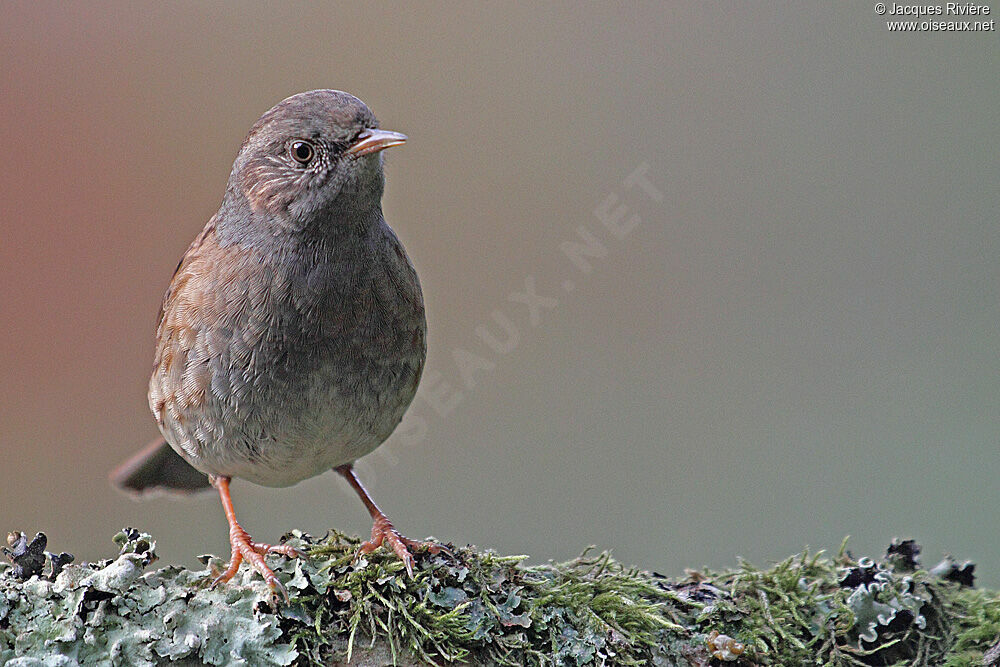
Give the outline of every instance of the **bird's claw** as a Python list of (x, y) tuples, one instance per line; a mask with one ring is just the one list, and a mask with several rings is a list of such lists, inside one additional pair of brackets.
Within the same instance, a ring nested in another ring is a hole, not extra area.
[(279, 598), (287, 605), (290, 600), (287, 590), (280, 581), (275, 573), (267, 565), (264, 558), (267, 554), (276, 553), (290, 558), (306, 556), (302, 551), (289, 545), (271, 545), (251, 542), (249, 535), (240, 528), (231, 530), (230, 538), (232, 550), (230, 563), (226, 570), (214, 578), (210, 585), (210, 589), (229, 581), (237, 574), (240, 564), (245, 560), (260, 574), (271, 590), (273, 600), (277, 602)]
[[(276, 604), (282, 600), (287, 606), (290, 602), (289, 595), (286, 588), (274, 574), (268, 569), (273, 576), (269, 577), (261, 573), (271, 592), (272, 602)], [(226, 573), (222, 573), (214, 578), (209, 585), (209, 589), (214, 589), (220, 584), (230, 580), (226, 577)]]
[(279, 598), (286, 606), (290, 604), (290, 599), (287, 590), (283, 584), (275, 577), (274, 581), (269, 581), (268, 584), (271, 591), (272, 600), (276, 605), (279, 601)]
[(409, 539), (397, 531), (392, 524), (385, 516), (381, 514), (375, 521), (370, 539), (362, 543), (355, 556), (355, 561), (363, 554), (369, 554), (386, 543), (403, 563), (409, 577), (413, 578), (414, 559), (409, 549), (419, 549), (435, 554), (445, 551), (450, 555), (450, 551), (438, 544)]
[(303, 551), (297, 548), (287, 544), (275, 545), (271, 545), (264, 543), (252, 543), (251, 548), (257, 553), (263, 556), (270, 554), (280, 554), (290, 558), (306, 558), (307, 554)]

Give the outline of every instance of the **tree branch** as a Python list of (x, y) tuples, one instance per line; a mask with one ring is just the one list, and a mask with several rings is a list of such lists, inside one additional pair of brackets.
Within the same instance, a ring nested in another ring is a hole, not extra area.
[(882, 561), (852, 558), (843, 548), (834, 558), (801, 553), (765, 571), (746, 564), (728, 573), (691, 572), (681, 581), (625, 567), (605, 553), (586, 553), (569, 563), (527, 566), (522, 556), (501, 556), (469, 547), (435, 555), (417, 554), (417, 570), (411, 580), (393, 555), (381, 550), (355, 561), (358, 540), (334, 532), (319, 540), (295, 531), (286, 541), (311, 554), (307, 559), (270, 558), (291, 596), (291, 605), (277, 605), (259, 576), (244, 568), (232, 582), (210, 590), (205, 584), (223, 563), (215, 557), (203, 557), (207, 569), (195, 572), (175, 566), (153, 569), (155, 543), (150, 536), (128, 528), (114, 538), (121, 551), (117, 558), (90, 564), (64, 564), (72, 557), (45, 552), (44, 537), (31, 542), (13, 533), (8, 564), (0, 565), (0, 663), (13, 667), (85, 664), (158, 665), (162, 664), (339, 665), (495, 664), (598, 665), (650, 664), (701, 667), (709, 665), (990, 665), (1000, 650), (990, 650), (1000, 634), (1000, 594), (972, 589), (972, 565), (947, 561), (929, 570), (920, 569), (916, 544), (895, 541)]

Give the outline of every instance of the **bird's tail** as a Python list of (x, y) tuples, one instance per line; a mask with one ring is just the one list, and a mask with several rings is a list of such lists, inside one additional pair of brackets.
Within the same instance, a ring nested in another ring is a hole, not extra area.
[(160, 492), (185, 495), (211, 488), (207, 476), (193, 467), (171, 448), (162, 436), (151, 443), (111, 472), (110, 479), (114, 486), (133, 495), (148, 495)]

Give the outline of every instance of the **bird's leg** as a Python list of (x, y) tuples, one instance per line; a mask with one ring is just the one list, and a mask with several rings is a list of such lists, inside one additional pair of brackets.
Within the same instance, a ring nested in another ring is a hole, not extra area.
[(230, 528), (231, 560), (227, 569), (212, 581), (212, 586), (230, 581), (236, 574), (242, 561), (247, 560), (256, 571), (261, 574), (267, 584), (275, 594), (280, 594), (287, 604), (289, 599), (287, 592), (272, 570), (265, 563), (264, 556), (270, 553), (278, 553), (290, 557), (300, 557), (303, 553), (288, 545), (272, 545), (252, 542), (249, 535), (236, 520), (235, 513), (229, 490), (230, 477), (210, 475), (210, 482), (218, 491)]
[(375, 503), (358, 478), (351, 463), (333, 468), (346, 479), (357, 494), (369, 512), (374, 521), (370, 540), (363, 542), (358, 553), (370, 553), (386, 542), (403, 562), (409, 576), (412, 577), (414, 560), (408, 548), (424, 548), (433, 553), (438, 553), (442, 550), (441, 546), (431, 543), (412, 540), (400, 534), (394, 527), (388, 518)]

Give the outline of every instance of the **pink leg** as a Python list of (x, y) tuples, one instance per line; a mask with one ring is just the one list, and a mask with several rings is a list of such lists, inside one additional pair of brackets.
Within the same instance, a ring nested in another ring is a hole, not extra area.
[(388, 518), (375, 503), (358, 478), (351, 463), (334, 468), (338, 473), (345, 477), (360, 498), (374, 520), (370, 541), (363, 542), (358, 553), (370, 553), (386, 542), (403, 562), (409, 576), (413, 577), (413, 570), (414, 560), (409, 550), (411, 548), (424, 548), (433, 553), (438, 553), (442, 550), (442, 546), (431, 543), (412, 540), (401, 535), (394, 527)]
[(261, 574), (267, 584), (276, 595), (280, 594), (287, 604), (289, 600), (287, 592), (274, 573), (265, 563), (264, 556), (270, 553), (279, 553), (289, 557), (302, 557), (302, 553), (293, 547), (286, 545), (273, 546), (268, 544), (252, 542), (249, 535), (236, 520), (235, 513), (229, 490), (230, 477), (210, 476), (211, 484), (217, 488), (230, 528), (231, 560), (227, 569), (212, 581), (212, 586), (227, 582), (235, 576), (242, 561), (246, 559), (256, 571)]

